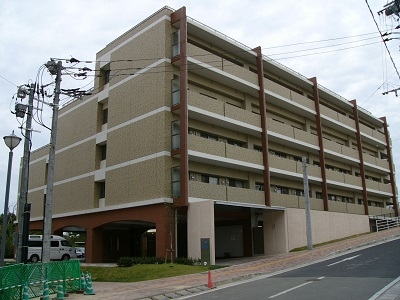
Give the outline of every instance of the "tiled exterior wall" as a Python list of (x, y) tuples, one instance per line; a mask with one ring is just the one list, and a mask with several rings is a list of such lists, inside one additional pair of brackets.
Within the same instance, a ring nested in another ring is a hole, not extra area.
[[(110, 129), (120, 124), (141, 116), (154, 110), (164, 106), (171, 106), (170, 96), (171, 92), (171, 82), (172, 78), (169, 73), (164, 74), (160, 72), (155, 72), (155, 73), (140, 75), (127, 82), (109, 91), (109, 95), (108, 108), (109, 112), (108, 127)], [(160, 69), (164, 70), (164, 64), (160, 64)]]
[[(98, 104), (95, 98), (94, 100), (81, 102), (77, 100), (78, 102), (82, 103), (82, 106), (71, 113), (65, 113), (64, 115), (60, 112), (60, 116), (58, 121), (57, 144), (57, 150), (59, 150), (92, 136), (97, 133), (98, 115)], [(65, 110), (62, 112), (66, 112)]]
[(107, 166), (111, 166), (163, 151), (170, 151), (170, 141), (169, 137), (171, 133), (170, 126), (170, 114), (163, 112), (161, 112), (108, 133), (107, 138)]
[(45, 178), (46, 172), (46, 158), (35, 163), (31, 163), (29, 167), (30, 168), (29, 170), (31, 174), (35, 174), (35, 176), (29, 176), (29, 183), (28, 185), (30, 189), (32, 189), (44, 186), (46, 183), (46, 176)]
[(72, 212), (96, 208), (96, 203), (94, 197), (94, 183), (93, 176), (89, 176), (81, 179), (68, 182), (61, 184), (55, 184), (54, 188), (53, 211), (53, 215), (64, 213), (68, 213)]
[(80, 144), (65, 151), (56, 154), (56, 160), (55, 175), (54, 179), (56, 182), (88, 173), (95, 171), (95, 159), (96, 149), (95, 140), (91, 139), (90, 141)]
[(171, 188), (170, 184), (171, 180), (171, 175), (169, 159), (163, 156), (126, 166), (116, 169), (107, 171), (106, 176), (106, 190), (105, 205), (109, 206), (130, 203), (145, 200), (159, 198), (167, 198), (171, 197)]

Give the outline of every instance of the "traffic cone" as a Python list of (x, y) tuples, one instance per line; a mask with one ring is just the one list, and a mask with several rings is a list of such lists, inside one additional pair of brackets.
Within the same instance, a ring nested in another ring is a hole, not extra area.
[(86, 290), (84, 294), (85, 295), (95, 295), (95, 293), (93, 289), (92, 284), (91, 276), (88, 272), (87, 275), (87, 285)]
[(212, 280), (211, 272), (209, 270), (208, 273), (208, 288), (211, 288), (209, 289), (215, 288), (215, 287)]
[(82, 271), (81, 280), (81, 290), (85, 291), (86, 289), (86, 281), (84, 273)]
[(56, 298), (53, 299), (60, 300), (64, 300), (65, 298), (65, 296), (63, 288), (63, 283), (61, 283), (63, 282), (59, 283), (57, 291), (57, 295)]
[(41, 299), (44, 300), (50, 300), (49, 286), (47, 280), (44, 285), (43, 294)]
[(29, 294), (29, 288), (27, 283), (25, 283), (23, 290), (23, 298), (21, 299), (25, 300), (29, 300), (30, 299)]

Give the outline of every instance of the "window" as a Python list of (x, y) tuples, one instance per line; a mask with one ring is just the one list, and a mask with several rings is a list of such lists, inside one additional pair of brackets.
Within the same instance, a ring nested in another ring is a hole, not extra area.
[(257, 145), (255, 145), (254, 144), (253, 149), (257, 151), (262, 152), (262, 147)]
[(105, 184), (105, 182), (100, 182), (98, 183), (99, 185), (99, 196), (100, 200), (101, 198), (105, 198), (106, 189)]
[(302, 190), (296, 189), (294, 192), (295, 195), (300, 196), (304, 196), (304, 190)]
[(69, 241), (65, 240), (61, 240), (61, 245), (67, 247), (72, 247), (72, 246)]
[(275, 187), (274, 191), (279, 194), (289, 194), (289, 189), (285, 187)]
[(102, 115), (102, 123), (103, 125), (108, 123), (108, 108), (107, 108), (103, 110)]
[(231, 145), (242, 147), (244, 147), (244, 143), (242, 142), (237, 141), (229, 139), (227, 139), (227, 143)]
[(110, 80), (110, 72), (109, 65), (106, 66), (100, 69), (100, 86), (108, 84)]
[(43, 245), (42, 241), (40, 240), (29, 240), (28, 243), (28, 247), (42, 247)]
[(244, 188), (244, 181), (241, 180), (229, 179), (229, 186), (234, 187), (240, 188)]
[(322, 193), (320, 192), (316, 192), (316, 198), (318, 199), (322, 199)]
[(215, 135), (209, 133), (203, 132), (202, 132), (200, 136), (204, 138), (210, 139), (211, 140), (218, 141), (218, 137)]
[(180, 167), (174, 167), (171, 169), (172, 181), (172, 197), (179, 197), (180, 195), (181, 190), (180, 189)]
[(255, 190), (262, 191), (264, 191), (264, 184), (262, 183), (256, 182), (255, 185)]
[(171, 40), (172, 48), (172, 57), (176, 56), (180, 54), (180, 31), (177, 31), (172, 34), (172, 42)]
[(100, 145), (101, 151), (101, 160), (105, 160), (107, 156), (107, 146), (106, 144), (104, 145)]
[(204, 183), (208, 183), (217, 185), (219, 181), (217, 177), (215, 177), (207, 175), (201, 175), (201, 181)]
[(180, 81), (179, 77), (175, 76), (171, 83), (172, 102), (172, 106), (176, 105), (180, 103)]
[(104, 70), (104, 84), (108, 84), (110, 80), (110, 70)]
[(171, 137), (172, 141), (171, 142), (171, 146), (172, 150), (181, 148), (180, 147), (180, 121), (178, 120), (171, 123)]

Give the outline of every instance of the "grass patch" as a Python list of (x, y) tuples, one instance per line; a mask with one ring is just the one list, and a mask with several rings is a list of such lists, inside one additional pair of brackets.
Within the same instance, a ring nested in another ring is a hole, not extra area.
[(135, 265), (131, 267), (121, 268), (123, 267), (105, 267), (85, 266), (81, 266), (81, 271), (90, 273), (93, 281), (108, 282), (136, 282), (164, 278), (197, 273), (209, 271), (221, 267), (215, 266), (206, 267), (204, 266), (192, 266), (176, 264), (143, 264), (139, 265)]
[[(359, 234), (343, 238), (329, 241), (323, 243), (315, 244), (314, 243), (313, 247), (319, 247), (330, 244), (341, 241), (350, 239), (361, 236), (368, 234), (372, 233), (371, 232), (367, 232), (365, 233)], [(303, 247), (295, 248), (289, 251), (290, 252), (298, 252), (309, 249), (305, 246)]]

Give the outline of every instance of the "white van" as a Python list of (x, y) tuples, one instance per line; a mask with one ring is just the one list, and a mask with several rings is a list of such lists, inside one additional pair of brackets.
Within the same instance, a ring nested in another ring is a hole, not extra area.
[[(76, 258), (77, 257), (75, 248), (64, 238), (60, 236), (52, 235), (51, 237), (50, 260), (68, 260), (72, 258)], [(38, 262), (41, 258), (43, 242), (42, 241), (43, 235), (29, 235), (28, 246), (28, 260), (31, 262)]]

